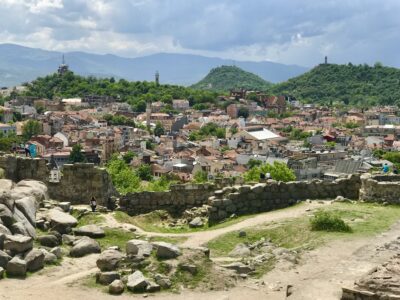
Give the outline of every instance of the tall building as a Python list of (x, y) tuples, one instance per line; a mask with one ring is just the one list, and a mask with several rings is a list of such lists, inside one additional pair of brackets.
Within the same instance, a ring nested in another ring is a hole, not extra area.
[(65, 58), (63, 54), (62, 56), (62, 63), (58, 68), (58, 73), (59, 75), (63, 75), (69, 71), (69, 67), (68, 66), (65, 62)]

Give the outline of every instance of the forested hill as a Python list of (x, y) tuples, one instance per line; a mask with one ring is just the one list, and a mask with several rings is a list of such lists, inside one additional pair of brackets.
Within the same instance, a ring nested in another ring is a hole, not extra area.
[(123, 79), (117, 80), (113, 78), (105, 78), (85, 77), (76, 75), (72, 72), (68, 72), (62, 76), (57, 73), (43, 77), (38, 78), (27, 85), (27, 91), (23, 93), (28, 96), (51, 99), (60, 98), (83, 97), (87, 95), (104, 95), (111, 96), (120, 101), (129, 103), (135, 111), (144, 111), (146, 106), (146, 101), (160, 101), (166, 103), (168, 109), (172, 109), (172, 99), (188, 99), (191, 105), (201, 104), (203, 106), (216, 101), (218, 94), (214, 92), (208, 91), (195, 90), (181, 86), (173, 85), (157, 85), (153, 82), (140, 81), (132, 82)]
[(243, 70), (235, 66), (221, 66), (211, 70), (206, 77), (197, 83), (191, 86), (192, 88), (197, 89), (205, 90), (222, 91), (228, 91), (234, 89), (243, 88), (249, 90), (259, 90), (264, 91), (268, 89), (272, 84), (252, 73)]
[(279, 84), (273, 86), (269, 91), (274, 94), (289, 94), (296, 97), (297, 99), (315, 103), (322, 103), (326, 104), (338, 102), (355, 105), (373, 105), (378, 104), (383, 105), (400, 104), (400, 69), (382, 66), (379, 62), (375, 66), (361, 65), (351, 65), (321, 64), (304, 74)]

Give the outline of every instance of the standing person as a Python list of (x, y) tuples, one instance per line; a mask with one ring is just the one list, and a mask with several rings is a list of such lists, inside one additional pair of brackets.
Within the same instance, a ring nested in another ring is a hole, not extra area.
[(389, 167), (387, 163), (385, 163), (382, 169), (383, 169), (383, 173), (386, 174), (389, 172)]
[(94, 196), (93, 196), (91, 200), (90, 201), (90, 205), (93, 213), (94, 212), (95, 212), (97, 206), (97, 202)]

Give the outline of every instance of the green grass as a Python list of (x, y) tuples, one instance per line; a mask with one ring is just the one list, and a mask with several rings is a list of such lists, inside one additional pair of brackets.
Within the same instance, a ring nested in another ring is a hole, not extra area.
[(76, 211), (75, 211), (71, 214), (78, 220), (78, 224), (77, 227), (93, 224), (100, 224), (104, 222), (105, 222), (105, 220), (104, 216), (100, 213), (96, 212), (95, 213), (89, 212), (91, 213), (86, 214), (79, 218), (79, 213)]
[[(203, 231), (213, 230), (222, 228), (230, 226), (245, 220), (253, 217), (260, 214), (252, 214), (246, 215), (224, 220), (220, 223), (211, 225), (207, 224), (200, 228), (191, 228), (187, 225), (176, 227), (170, 227), (162, 223), (168, 223), (161, 218), (165, 218), (165, 214), (160, 214), (159, 212), (155, 212), (147, 214), (135, 216), (130, 216), (126, 213), (121, 211), (114, 212), (114, 217), (118, 222), (123, 223), (131, 224), (136, 226), (147, 232), (170, 233), (174, 234), (183, 233), (187, 233)], [(282, 209), (283, 210), (291, 210), (294, 206)], [(303, 204), (301, 203), (296, 205), (296, 207)]]
[(312, 231), (310, 223), (310, 216), (304, 216), (297, 218), (285, 220), (278, 223), (267, 223), (255, 228), (250, 228), (246, 229), (247, 236), (240, 238), (237, 231), (228, 233), (210, 241), (207, 245), (214, 256), (226, 256), (239, 243), (252, 243), (259, 240), (263, 237), (272, 241), (275, 245), (290, 249), (312, 249), (331, 239), (338, 238), (355, 237), (370, 236), (386, 230), (394, 223), (400, 219), (400, 206), (382, 206), (374, 204), (367, 204), (361, 203), (357, 204), (335, 203), (321, 207), (320, 211), (328, 211), (333, 213), (348, 223), (352, 229), (352, 233)]
[(340, 217), (333, 212), (325, 211), (318, 211), (310, 221), (312, 230), (318, 231), (339, 232), (351, 232), (352, 230), (350, 226)]

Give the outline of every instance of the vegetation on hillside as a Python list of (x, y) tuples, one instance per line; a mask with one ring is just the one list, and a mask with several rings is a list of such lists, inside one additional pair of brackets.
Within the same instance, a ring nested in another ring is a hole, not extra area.
[(171, 85), (158, 85), (153, 82), (140, 81), (132, 82), (123, 79), (117, 80), (113, 78), (96, 78), (91, 76), (87, 77), (76, 75), (72, 72), (68, 72), (62, 76), (56, 73), (44, 77), (40, 77), (27, 85), (27, 91), (23, 94), (30, 96), (41, 98), (53, 99), (57, 97), (61, 98), (82, 97), (89, 95), (104, 95), (113, 97), (119, 101), (129, 103), (135, 111), (141, 112), (145, 111), (147, 101), (163, 101), (166, 105), (166, 111), (172, 110), (172, 99), (188, 99), (191, 105), (206, 103), (214, 103), (217, 97), (217, 93), (208, 91), (195, 90), (181, 86)]
[(282, 83), (273, 86), (269, 91), (273, 94), (287, 94), (293, 96), (302, 101), (309, 102), (326, 104), (341, 103), (361, 106), (384, 105), (400, 105), (400, 69), (383, 66), (378, 62), (374, 66), (362, 65), (354, 65), (350, 63), (348, 65), (324, 64), (319, 65), (306, 73)]
[(243, 88), (249, 90), (255, 90), (264, 91), (268, 89), (272, 84), (266, 81), (260, 77), (252, 73), (243, 70), (235, 66), (223, 66), (212, 69), (202, 80), (195, 84), (190, 87), (195, 89), (217, 91), (228, 91), (234, 89)]
[(296, 177), (293, 171), (284, 163), (278, 162), (276, 161), (272, 164), (267, 164), (258, 165), (253, 163), (251, 169), (244, 174), (244, 178), (246, 182), (258, 182), (260, 178), (260, 174), (270, 173), (272, 179), (279, 181), (287, 182), (290, 181), (295, 181)]

